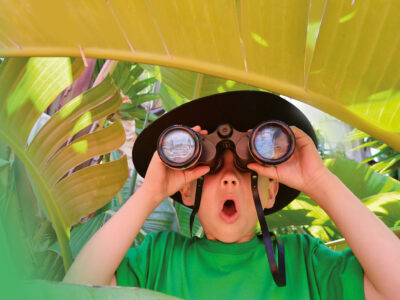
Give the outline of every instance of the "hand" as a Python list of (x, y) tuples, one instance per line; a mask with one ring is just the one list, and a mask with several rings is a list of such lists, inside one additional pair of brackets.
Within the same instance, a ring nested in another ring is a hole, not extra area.
[[(210, 169), (208, 166), (199, 166), (193, 169), (181, 170), (173, 169), (166, 166), (161, 160), (156, 150), (149, 165), (142, 188), (154, 195), (155, 201), (160, 202), (167, 197), (174, 194), (186, 184), (208, 173)], [(201, 134), (207, 134), (207, 130), (201, 130), (200, 126), (196, 126), (191, 129)]]
[(301, 130), (294, 126), (290, 126), (296, 137), (296, 147), (294, 152), (290, 159), (283, 163), (275, 166), (263, 166), (257, 163), (252, 163), (248, 164), (248, 168), (263, 176), (273, 179), (275, 179), (288, 186), (308, 194), (321, 183), (325, 173), (329, 172), (323, 163), (311, 138)]

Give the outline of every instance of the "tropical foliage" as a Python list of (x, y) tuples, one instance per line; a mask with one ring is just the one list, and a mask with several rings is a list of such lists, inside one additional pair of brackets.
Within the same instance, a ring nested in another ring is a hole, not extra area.
[[(0, 156), (1, 188), (0, 201), (5, 209), (1, 212), (1, 220), (13, 226), (5, 234), (16, 238), (10, 248), (19, 249), (10, 256), (23, 257), (30, 278), (61, 280), (69, 266), (85, 244), (93, 235), (123, 204), (133, 192), (137, 184), (135, 170), (128, 181), (127, 157), (117, 150), (124, 142), (125, 138), (123, 120), (135, 120), (135, 132), (139, 133), (160, 114), (194, 98), (225, 91), (256, 88), (228, 80), (186, 71), (133, 63), (98, 60), (90, 65), (93, 69), (80, 77), (85, 72), (82, 60), (65, 58), (26, 58), (20, 59), (6, 59), (0, 66), (0, 140)], [(345, 159), (325, 159), (326, 165), (375, 213), (390, 227), (396, 230), (400, 225), (400, 183), (392, 178), (377, 173), (368, 166)], [(340, 240), (342, 236), (324, 211), (305, 195), (301, 194), (295, 201), (282, 211), (267, 217), (268, 223), (277, 234), (300, 232), (310, 234), (329, 242)], [(147, 220), (131, 247), (138, 247), (148, 232), (164, 230), (173, 230), (189, 236), (188, 222), (191, 210), (166, 198)], [(63, 285), (54, 286), (44, 281), (37, 281), (31, 288), (46, 286), (48, 291), (63, 290)], [(125, 292), (138, 297), (154, 297), (139, 290)], [(78, 79), (85, 81), (85, 88), (79, 90), (72, 85)], [(196, 218), (194, 229), (195, 234), (202, 235), (201, 225)], [(59, 97), (68, 86), (73, 97)], [(87, 286), (76, 293), (93, 293)], [(44, 111), (50, 112), (51, 117), (45, 117)], [(45, 125), (39, 126), (38, 119)]]
[[(0, 75), (1, 102), (0, 107), (0, 173), (1, 199), (2, 208), (0, 232), (1, 244), (6, 246), (2, 251), (2, 261), (14, 274), (23, 274), (25, 279), (38, 278), (54, 280), (61, 280), (76, 254), (90, 237), (122, 203), (120, 190), (125, 183), (128, 175), (126, 156), (119, 155), (115, 150), (123, 144), (125, 137), (123, 126), (114, 113), (121, 107), (123, 94), (112, 77), (104, 73), (107, 68), (111, 73), (116, 68), (106, 62), (97, 73), (97, 80), (83, 80), (90, 83), (87, 90), (72, 99), (63, 98), (64, 104), (59, 101), (52, 101), (69, 89), (74, 89), (73, 83), (83, 72), (83, 61), (66, 58), (25, 58), (23, 59), (7, 59), (1, 64)], [(64, 285), (60, 284), (54, 289), (46, 282), (32, 282), (22, 286), (31, 291), (40, 291), (46, 295), (60, 296)], [(168, 298), (155, 293), (138, 290), (114, 291), (110, 290), (111, 295), (128, 295), (142, 298)], [(96, 216), (81, 226), (78, 220), (100, 209)], [(89, 294), (96, 294), (92, 288), (76, 288), (78, 295)], [(55, 107), (53, 115), (49, 119), (43, 112), (50, 109), (51, 104)], [(109, 200), (118, 193), (116, 200)], [(73, 226), (72, 235), (70, 240), (70, 231)], [(45, 123), (42, 127), (36, 124)]]
[(350, 140), (361, 140), (362, 144), (352, 150), (369, 148), (370, 149), (374, 149), (375, 153), (366, 158), (362, 163), (367, 163), (373, 166), (371, 167), (381, 174), (389, 174), (393, 177), (397, 177), (399, 180), (400, 160), (400, 153), (395, 150), (386, 144), (379, 141), (368, 134), (361, 131), (355, 128), (352, 133), (348, 138)]
[[(28, 144), (28, 137), (36, 121), (59, 93), (71, 84), (83, 70), (82, 61), (65, 58), (24, 58), (20, 59), (7, 59), (1, 64), (0, 75), (0, 91), (1, 95), (0, 112), (1, 125), (0, 130), (0, 138), (9, 146), (26, 168), (29, 174), (25, 176), (24, 184), (28, 184), (27, 177), (32, 184), (33, 194), (30, 198), (40, 209), (32, 210), (36, 213), (42, 213), (42, 218), (51, 223), (57, 236), (63, 256), (63, 262), (66, 270), (72, 262), (72, 256), (68, 245), (71, 226), (85, 216), (106, 204), (122, 187), (127, 177), (126, 157), (113, 161), (91, 166), (70, 174), (70, 170), (96, 156), (104, 154), (121, 146), (124, 141), (124, 131), (121, 123), (117, 121), (104, 128), (100, 126), (92, 133), (82, 136), (71, 142), (72, 138), (82, 130), (114, 112), (121, 104), (121, 98), (111, 78), (107, 78), (95, 87), (74, 98), (52, 116)], [(42, 234), (49, 227), (49, 223), (42, 223)], [(5, 201), (12, 201), (11, 195), (5, 195)], [(24, 210), (26, 206), (22, 205), (17, 209)], [(35, 237), (31, 236), (24, 239), (28, 241)], [(8, 160), (9, 167), (13, 161)], [(39, 240), (44, 237), (35, 236)], [(10, 172), (14, 172), (11, 167)]]

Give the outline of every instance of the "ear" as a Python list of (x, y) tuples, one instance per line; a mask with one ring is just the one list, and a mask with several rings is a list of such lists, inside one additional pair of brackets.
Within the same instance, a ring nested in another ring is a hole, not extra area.
[(267, 202), (265, 208), (271, 208), (273, 207), (275, 203), (275, 199), (279, 189), (279, 183), (277, 180), (273, 179), (269, 179), (268, 186)]
[(188, 206), (193, 206), (194, 204), (194, 203), (192, 195), (192, 188), (190, 183), (187, 183), (184, 187), (179, 190), (181, 194), (183, 204), (187, 205)]

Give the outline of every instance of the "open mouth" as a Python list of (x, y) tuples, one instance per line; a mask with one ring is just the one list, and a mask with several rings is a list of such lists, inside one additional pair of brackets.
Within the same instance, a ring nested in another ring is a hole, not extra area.
[(233, 223), (236, 219), (238, 215), (237, 207), (236, 206), (235, 201), (231, 200), (232, 199), (228, 199), (224, 201), (223, 206), (221, 210), (221, 215), (224, 220), (229, 223)]
[(234, 215), (237, 212), (235, 204), (233, 200), (226, 200), (223, 206), (223, 213), (230, 217)]

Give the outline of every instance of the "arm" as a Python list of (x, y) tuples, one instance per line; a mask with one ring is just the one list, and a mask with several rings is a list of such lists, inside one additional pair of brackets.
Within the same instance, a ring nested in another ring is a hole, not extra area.
[(400, 292), (400, 241), (381, 220), (374, 215), (341, 181), (324, 166), (310, 138), (300, 130), (296, 128), (292, 128), (296, 136), (297, 145), (294, 155), (286, 162), (276, 167), (265, 167), (255, 164), (250, 164), (249, 167), (261, 175), (275, 179), (294, 188), (302, 191), (311, 197), (329, 215), (345, 238), (364, 270), (364, 288), (366, 299), (397, 299)]
[(192, 170), (179, 171), (170, 169), (164, 166), (157, 153), (154, 153), (152, 160), (147, 171), (145, 180), (141, 188), (137, 190), (106, 224), (104, 224), (88, 242), (81, 251), (68, 271), (63, 281), (71, 283), (90, 284), (103, 285), (116, 284), (115, 272), (145, 221), (150, 214), (161, 202), (165, 198), (182, 188), (185, 184), (202, 176), (209, 171), (209, 167), (198, 167)]
[(376, 297), (379, 295), (384, 299), (398, 299), (400, 283), (400, 241), (386, 226), (382, 221), (378, 218), (333, 174), (327, 171), (325, 178), (321, 178), (321, 183), (319, 189), (309, 193), (310, 197), (323, 208), (325, 212), (329, 215), (347, 241), (363, 268), (364, 272), (365, 293), (367, 300), (373, 293)]
[(102, 226), (90, 240), (86, 244), (77, 257), (63, 280), (64, 282), (85, 284), (108, 285), (111, 281), (116, 270), (132, 243), (144, 222), (157, 205), (157, 199), (153, 199), (144, 189), (139, 189), (116, 213), (107, 223)]

